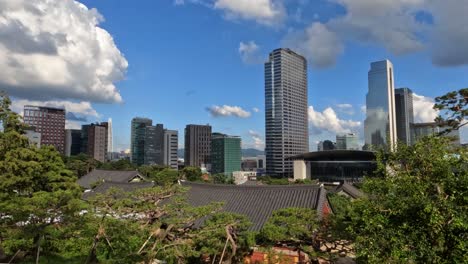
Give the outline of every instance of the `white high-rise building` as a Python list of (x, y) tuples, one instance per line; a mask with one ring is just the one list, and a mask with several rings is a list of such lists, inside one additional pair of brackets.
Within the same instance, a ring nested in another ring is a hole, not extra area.
[(394, 80), (393, 65), (389, 60), (380, 61), (371, 63), (371, 68), (368, 74), (368, 92), (366, 98), (366, 107), (365, 134), (365, 143), (367, 147), (379, 147), (388, 146), (391, 150), (395, 146), (397, 138), (396, 125), (395, 102)]
[(307, 62), (305, 58), (289, 49), (276, 49), (270, 53), (268, 60), (265, 64), (265, 100), (266, 146), (265, 150), (266, 154), (266, 171), (267, 175), (288, 177), (293, 175), (293, 161), (286, 158), (296, 155), (301, 154), (309, 151), (308, 112)]

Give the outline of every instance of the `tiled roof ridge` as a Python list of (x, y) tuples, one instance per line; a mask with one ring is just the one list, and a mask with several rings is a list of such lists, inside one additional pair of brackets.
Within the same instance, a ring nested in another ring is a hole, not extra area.
[(196, 186), (220, 188), (253, 189), (266, 189), (270, 188), (273, 189), (277, 188), (282, 189), (282, 188), (301, 189), (319, 189), (320, 187), (319, 185), (301, 184), (279, 185), (242, 185), (224, 184), (220, 184), (204, 183), (198, 182), (182, 181), (182, 186)]

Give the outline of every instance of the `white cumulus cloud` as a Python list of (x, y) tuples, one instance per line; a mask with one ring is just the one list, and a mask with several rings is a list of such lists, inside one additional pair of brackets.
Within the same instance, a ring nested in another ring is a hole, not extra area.
[(265, 143), (263, 137), (257, 132), (253, 130), (249, 130), (249, 134), (251, 137), (253, 141), (253, 147), (257, 149), (262, 150), (265, 148)]
[(69, 99), (112, 103), (121, 102), (122, 98), (115, 84), (124, 78), (128, 64), (116, 45), (111, 35), (98, 25), (103, 19), (96, 9), (88, 9), (85, 5), (73, 0), (52, 1), (48, 0), (8, 0), (0, 2), (0, 90), (4, 90), (12, 96), (43, 101), (58, 99)]
[(331, 66), (335, 64), (338, 56), (344, 51), (344, 47), (338, 35), (334, 32), (329, 30), (327, 25), (317, 22), (315, 22), (302, 32), (293, 32), (287, 35), (283, 40), (283, 46), (291, 48), (307, 58), (310, 64), (317, 68), (323, 68)]
[(247, 118), (251, 116), (250, 112), (245, 110), (238, 106), (233, 106), (225, 105), (221, 106), (215, 105), (211, 107), (208, 107), (206, 110), (214, 117), (228, 117), (230, 116), (242, 118)]
[(282, 22), (286, 15), (286, 12), (283, 4), (281, 0), (216, 0), (214, 4), (214, 8), (217, 9), (224, 10), (225, 14), (228, 19), (238, 19), (253, 20), (261, 24), (268, 25), (276, 25)]
[(357, 130), (361, 127), (361, 121), (346, 120), (340, 119), (337, 115), (334, 109), (330, 107), (326, 108), (323, 112), (316, 111), (313, 106), (309, 106), (308, 113), (309, 124), (310, 124), (312, 131), (310, 132), (319, 134), (324, 131), (335, 133), (348, 133), (353, 132)]
[(416, 123), (427, 122), (434, 122), (434, 120), (438, 115), (438, 111), (437, 111), (433, 109), (434, 103), (435, 103), (433, 98), (428, 97), (420, 95), (414, 93), (413, 96), (413, 108), (414, 120)]
[(315, 22), (302, 31), (290, 33), (285, 37), (284, 44), (296, 49), (308, 58), (313, 66), (320, 67), (328, 67), (334, 65), (338, 57), (343, 51), (345, 43), (354, 42), (367, 45), (375, 45), (383, 48), (395, 55), (402, 55), (422, 51), (426, 51), (436, 66), (456, 66), (468, 64), (468, 27), (465, 27), (468, 23), (468, 5), (466, 0), (394, 0), (390, 1), (364, 0), (328, 0), (343, 7), (345, 11), (343, 15), (334, 16), (326, 22)]
[(255, 106), (252, 110), (254, 111), (252, 112), (258, 113), (260, 110), (257, 108)]
[(261, 63), (262, 61), (262, 57), (260, 53), (260, 49), (258, 45), (253, 41), (248, 41), (250, 42), (240, 42), (238, 50), (239, 53), (243, 62), (247, 64), (254, 64)]

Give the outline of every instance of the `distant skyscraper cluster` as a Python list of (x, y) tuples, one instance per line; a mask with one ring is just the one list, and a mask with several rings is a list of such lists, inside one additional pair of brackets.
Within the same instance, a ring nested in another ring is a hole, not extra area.
[(178, 135), (177, 131), (164, 129), (163, 124), (157, 124), (153, 126), (152, 120), (147, 118), (134, 117), (131, 122), (131, 162), (137, 165), (158, 165), (171, 167), (173, 169), (178, 169), (177, 162)]
[(265, 70), (265, 114), (266, 146), (265, 150), (266, 154), (266, 174), (274, 176), (290, 176), (293, 172), (293, 162), (287, 159), (288, 157), (308, 152), (309, 148), (308, 119), (308, 103), (307, 62), (305, 58), (289, 49), (277, 49), (270, 53), (268, 61), (264, 64)]
[[(446, 127), (440, 127), (435, 122), (425, 123), (414, 123), (413, 97), (413, 93), (411, 89), (407, 88), (394, 89), (394, 75), (393, 64), (387, 60), (371, 63), (371, 68), (368, 75), (369, 89), (366, 99), (367, 113), (365, 124), (365, 147), (388, 147), (393, 150), (398, 141), (407, 145), (411, 145), (415, 143), (423, 137), (436, 134), (446, 129)], [(448, 135), (455, 138), (453, 144), (460, 144), (459, 137), (459, 131), (453, 131)]]
[[(241, 137), (213, 133), (211, 125), (202, 125), (190, 124), (185, 127), (184, 140), (184, 165), (199, 167), (208, 172), (225, 174), (231, 176), (235, 171), (260, 169), (268, 175), (284, 177), (293, 175), (293, 161), (289, 158), (309, 151), (308, 111), (308, 89), (307, 62), (305, 58), (289, 49), (281, 48), (272, 51), (264, 65), (265, 89), (265, 158), (246, 159), (241, 163)], [(439, 133), (446, 128), (437, 126), (435, 122), (418, 124), (414, 122), (413, 103), (413, 91), (409, 88), (395, 89), (394, 65), (388, 60), (371, 62), (368, 74), (368, 91), (366, 97), (366, 117), (364, 123), (364, 149), (372, 149), (380, 147), (387, 147), (393, 151), (398, 141), (410, 145), (425, 136)], [(83, 125), (80, 130), (65, 129), (65, 121), (66, 113), (64, 109), (26, 105), (24, 109), (24, 122), (29, 125), (26, 134), (32, 144), (54, 146), (58, 151), (67, 156), (83, 153), (102, 162), (113, 159), (112, 119), (101, 123)], [(135, 165), (158, 165), (167, 166), (174, 169), (178, 169), (178, 150), (179, 138), (178, 131), (165, 129), (162, 124), (154, 124), (150, 118), (134, 117), (131, 122), (130, 159)], [(336, 141), (327, 140), (319, 142), (317, 146), (318, 151), (337, 150), (360, 150), (359, 136), (355, 133), (336, 134)], [(453, 131), (448, 135), (457, 138), (453, 144), (459, 144), (459, 131)]]
[(96, 124), (83, 125), (81, 130), (65, 129), (65, 125), (66, 113), (65, 109), (49, 107), (24, 105), (24, 123), (28, 125), (26, 135), (32, 143), (38, 146), (48, 145), (53, 146), (62, 154), (68, 156), (83, 153), (99, 161), (103, 162), (111, 159), (110, 154), (112, 151), (112, 121)]

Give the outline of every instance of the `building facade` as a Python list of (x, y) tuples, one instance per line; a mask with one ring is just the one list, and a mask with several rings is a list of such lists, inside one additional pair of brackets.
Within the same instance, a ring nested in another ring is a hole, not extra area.
[[(428, 136), (433, 136), (443, 132), (448, 129), (450, 128), (446, 126), (439, 127), (437, 123), (433, 122), (428, 122), (430, 123), (415, 123), (411, 125), (411, 140), (412, 144), (414, 144), (422, 138)], [(452, 140), (452, 144), (456, 146), (460, 146), (461, 145), (460, 138), (460, 131), (458, 130), (453, 130), (444, 136), (450, 137)]]
[(308, 122), (308, 101), (307, 78), (307, 62), (304, 57), (288, 49), (277, 49), (269, 54), (269, 59), (265, 64), (265, 105), (266, 141), (266, 174), (274, 176), (291, 176), (293, 172), (293, 163), (287, 157), (296, 155), (308, 152), (309, 147)]
[(212, 129), (210, 125), (195, 125), (191, 124), (186, 126), (185, 131), (185, 141), (184, 158), (185, 166), (205, 167), (209, 167), (210, 162), (211, 148), (211, 137)]
[(325, 141), (320, 141), (317, 145), (317, 151), (323, 151), (332, 150), (336, 149), (336, 143), (333, 142), (329, 140), (323, 140)]
[(166, 130), (168, 129), (164, 130), (164, 149), (163, 164), (170, 167), (171, 169), (178, 170), (178, 157), (177, 153), (178, 149), (178, 131), (174, 130)]
[(107, 155), (107, 130), (105, 126), (97, 125), (93, 125), (88, 128), (88, 140), (87, 154), (97, 160), (101, 162), (105, 162)]
[(389, 147), (391, 150), (395, 146), (397, 138), (396, 127), (395, 100), (394, 82), (393, 65), (389, 60), (385, 60), (371, 63), (371, 68), (368, 74), (368, 92), (366, 98), (366, 115), (364, 131), (365, 129), (365, 142), (366, 146), (381, 147)]
[(143, 129), (144, 131), (144, 137), (143, 148), (144, 152), (143, 157), (143, 164), (150, 165), (163, 165), (163, 156), (164, 128), (162, 124), (158, 124), (154, 126), (147, 126)]
[(213, 133), (211, 143), (211, 170), (212, 174), (222, 173), (229, 176), (232, 176), (232, 172), (241, 170), (241, 138), (236, 136), (231, 136), (219, 133)]
[(81, 150), (82, 141), (81, 139), (82, 131), (79, 129), (66, 129), (66, 135), (65, 140), (66, 138), (65, 151), (65, 156), (72, 156), (80, 154)]
[(361, 148), (359, 144), (359, 139), (357, 134), (355, 133), (345, 133), (347, 134), (337, 135), (336, 138), (336, 149), (339, 150), (361, 150)]
[(414, 122), (413, 103), (413, 93), (411, 89), (407, 88), (400, 88), (395, 90), (395, 103), (396, 123), (397, 137), (398, 141), (402, 142), (407, 145), (411, 145), (411, 126)]
[(65, 118), (66, 112), (64, 109), (48, 107), (25, 105), (24, 108), (24, 123), (34, 128), (34, 131), (40, 133), (41, 137), (40, 141), (41, 145), (47, 145), (54, 146), (59, 153), (65, 154)]
[(131, 137), (130, 150), (131, 162), (137, 165), (141, 165), (144, 164), (144, 154), (145, 132), (145, 128), (148, 126), (152, 126), (152, 120), (147, 118), (134, 117), (131, 122)]

